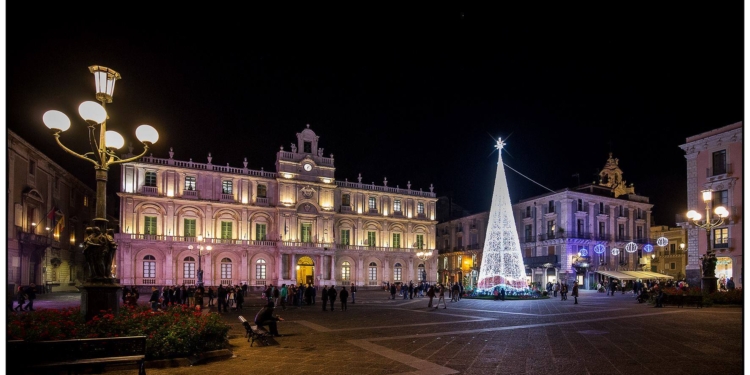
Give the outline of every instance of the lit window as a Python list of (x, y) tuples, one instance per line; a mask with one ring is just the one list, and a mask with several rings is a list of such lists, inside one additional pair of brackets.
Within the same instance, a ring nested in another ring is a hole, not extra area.
[(156, 266), (155, 257), (151, 255), (147, 255), (142, 259), (144, 259), (143, 266), (143, 277), (146, 278), (155, 278), (156, 270)]
[(416, 236), (416, 240), (417, 248), (419, 249), (423, 249), (424, 247), (424, 235), (420, 234), (417, 234)]
[(396, 263), (394, 266), (394, 280), (397, 281), (401, 281), (402, 279), (402, 267), (400, 263)]
[(267, 187), (264, 185), (258, 185), (257, 188), (257, 197), (260, 198), (266, 198), (267, 191)]
[(726, 248), (728, 244), (728, 238), (729, 240), (728, 233), (728, 228), (718, 228), (713, 230), (714, 238), (714, 247), (722, 248)]
[(376, 233), (373, 231), (368, 231), (367, 234), (367, 246), (373, 247), (376, 246)]
[(227, 258), (223, 258), (221, 262), (221, 278), (224, 279), (231, 279), (232, 277), (232, 268), (231, 259)]
[(371, 262), (369, 265), (369, 272), (368, 276), (370, 281), (377, 281), (377, 265), (375, 262)]
[(347, 229), (345, 230), (342, 229), (340, 232), (341, 232), (340, 239), (340, 243), (343, 245), (349, 245), (350, 243), (350, 230)]
[(145, 179), (144, 186), (155, 187), (156, 185), (156, 172), (152, 171), (149, 171), (145, 172)]
[(351, 280), (350, 279), (350, 263), (346, 261), (342, 263), (341, 272), (341, 276), (342, 280), (347, 281)]
[(345, 206), (350, 206), (350, 196), (349, 194), (345, 194), (343, 195), (342, 196), (342, 205)]
[(264, 224), (256, 223), (256, 236), (255, 240), (262, 241), (266, 240), (266, 224)]
[(376, 208), (376, 198), (374, 197), (369, 197), (369, 209), (371, 210), (375, 210)]
[(424, 214), (424, 203), (420, 202), (417, 205), (417, 213), (420, 214)]
[(400, 199), (396, 199), (395, 201), (394, 199), (394, 211), (396, 212), (400, 212), (401, 210), (401, 201)]
[(186, 219), (188, 218), (184, 219), (184, 236), (187, 237), (195, 237), (196, 235), (196, 219)]
[(195, 278), (195, 259), (192, 257), (186, 257), (184, 260), (183, 269), (184, 275), (183, 273), (183, 278), (190, 279)]
[(232, 181), (222, 181), (222, 193), (225, 194), (232, 194)]
[(88, 207), (88, 198), (89, 197), (85, 196), (83, 198), (83, 205), (86, 207)]
[(400, 248), (400, 233), (393, 233), (393, 239), (392, 244), (391, 244), (393, 248)]
[(142, 233), (149, 235), (156, 235), (157, 233), (157, 217), (151, 216), (145, 216), (144, 219), (144, 232)]
[(307, 243), (312, 242), (312, 224), (308, 223), (303, 223), (301, 226), (301, 242), (303, 242)]
[(196, 188), (196, 177), (192, 176), (186, 176), (185, 181), (185, 190), (195, 190)]
[(232, 222), (222, 221), (221, 224), (221, 239), (232, 239)]
[(267, 279), (266, 278), (266, 261), (263, 259), (258, 259), (256, 262), (256, 279), (261, 280)]
[(425, 270), (424, 264), (419, 264), (418, 267), (418, 272), (417, 279), (418, 281), (422, 281), (424, 280)]

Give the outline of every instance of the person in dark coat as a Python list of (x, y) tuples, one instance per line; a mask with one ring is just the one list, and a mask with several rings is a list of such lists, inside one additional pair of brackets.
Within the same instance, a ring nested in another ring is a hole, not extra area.
[(19, 285), (17, 289), (16, 296), (17, 301), (18, 305), (12, 310), (16, 311), (22, 311), (23, 309), (23, 305), (26, 301), (26, 294), (23, 287)]
[(209, 287), (208, 290), (208, 295), (209, 301), (208, 306), (210, 307), (214, 305), (214, 300), (215, 296), (214, 291), (212, 287)]
[(244, 301), (244, 294), (240, 291), (235, 293), (236, 305), (236, 310), (242, 310), (243, 305)]
[(266, 306), (262, 307), (261, 310), (257, 313), (254, 321), (258, 327), (269, 326), (268, 332), (275, 337), (279, 337), (283, 335), (278, 333), (277, 325), (276, 321), (283, 321), (284, 319), (278, 316), (274, 315), (274, 302), (268, 302)]
[(312, 286), (308, 284), (308, 285), (305, 289), (304, 298), (305, 296), (305, 304), (308, 305), (312, 305), (313, 296), (315, 292), (315, 290)]
[(341, 310), (346, 312), (347, 308), (347, 302), (349, 294), (345, 287), (345, 285), (339, 293), (339, 297), (341, 302)]
[(578, 281), (575, 281), (572, 290), (571, 296), (573, 296), (575, 300), (574, 304), (578, 304), (577, 297), (578, 297), (579, 287)]
[(27, 305), (25, 306), (24, 306), (23, 310), (30, 311), (36, 311), (33, 307), (33, 303), (36, 297), (36, 284), (34, 283), (30, 283), (30, 284), (26, 289), (26, 293), (28, 301)]
[(227, 289), (224, 288), (223, 285), (219, 285), (217, 293), (217, 302), (218, 300), (217, 310), (218, 312), (222, 312), (222, 307), (223, 305), (223, 310), (224, 312), (228, 312), (228, 308), (226, 298), (227, 300)]
[(152, 311), (156, 312), (159, 304), (159, 292), (157, 288), (156, 287), (152, 287), (152, 293), (150, 298), (149, 301), (151, 305)]
[(328, 289), (326, 285), (325, 284), (323, 290), (322, 288), (322, 293), (321, 298), (322, 296), (322, 305), (323, 311), (327, 311), (328, 297)]
[(397, 290), (395, 284), (391, 284), (390, 287), (391, 300), (392, 299), (396, 300), (395, 299), (395, 297)]
[(336, 287), (332, 285), (332, 287), (328, 289), (328, 294), (330, 305), (331, 311), (334, 311), (334, 303), (338, 294), (338, 293), (335, 288)]

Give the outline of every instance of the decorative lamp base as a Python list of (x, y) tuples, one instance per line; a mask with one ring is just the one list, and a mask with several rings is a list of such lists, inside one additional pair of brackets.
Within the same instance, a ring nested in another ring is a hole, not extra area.
[(708, 294), (716, 292), (717, 288), (717, 282), (718, 278), (714, 277), (703, 277), (701, 286), (703, 294)]
[(93, 279), (83, 284), (80, 288), (81, 292), (81, 312), (87, 321), (91, 319), (102, 311), (111, 310), (113, 315), (118, 315), (119, 311), (120, 302), (122, 298), (122, 287), (119, 283), (119, 279), (109, 279), (97, 280)]

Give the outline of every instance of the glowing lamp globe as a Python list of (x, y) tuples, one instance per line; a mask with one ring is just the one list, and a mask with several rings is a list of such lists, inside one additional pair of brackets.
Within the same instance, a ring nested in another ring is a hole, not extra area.
[(112, 149), (121, 149), (124, 145), (124, 138), (118, 133), (114, 131), (106, 131), (105, 136), (106, 147)]
[(82, 118), (88, 122), (92, 122), (97, 124), (101, 124), (106, 120), (107, 116), (106, 110), (99, 103), (92, 101), (84, 101), (79, 107), (79, 113)]
[(719, 217), (724, 218), (728, 216), (728, 211), (725, 207), (721, 206), (717, 207), (716, 207), (714, 211)]
[(55, 110), (51, 110), (46, 112), (43, 116), (43, 121), (45, 125), (49, 128), (53, 130), (65, 131), (70, 128), (70, 121), (68, 117), (63, 113), (59, 111)]
[(136, 130), (136, 136), (142, 143), (146, 143), (153, 144), (157, 142), (158, 138), (158, 133), (155, 128), (149, 125), (144, 124), (139, 126)]

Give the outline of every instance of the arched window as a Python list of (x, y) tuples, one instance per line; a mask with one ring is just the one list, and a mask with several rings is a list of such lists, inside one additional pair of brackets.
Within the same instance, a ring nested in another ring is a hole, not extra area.
[(424, 264), (419, 264), (418, 267), (418, 273), (417, 277), (418, 281), (424, 281), (426, 277), (426, 273)]
[(259, 280), (265, 280), (266, 278), (266, 261), (263, 259), (258, 259), (256, 262), (256, 279)]
[(230, 285), (231, 284), (232, 274), (232, 263), (231, 259), (227, 258), (223, 258), (221, 261), (221, 274), (222, 284)]
[(401, 281), (402, 279), (402, 265), (399, 263), (395, 263), (394, 268), (394, 281)]
[(350, 279), (350, 264), (347, 260), (342, 263), (341, 272), (341, 276), (342, 280), (347, 281), (351, 280)]
[(193, 257), (189, 256), (184, 259), (183, 270), (183, 278), (187, 279), (191, 279), (195, 278), (195, 260)]
[(369, 284), (372, 285), (376, 285), (377, 279), (377, 265), (374, 261), (369, 264), (368, 276)]
[(155, 263), (156, 258), (152, 255), (146, 255), (143, 259), (143, 277), (146, 278), (155, 278), (156, 270), (156, 261)]

